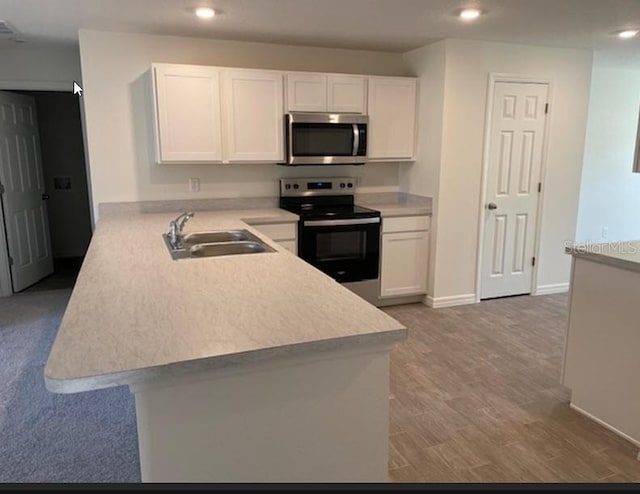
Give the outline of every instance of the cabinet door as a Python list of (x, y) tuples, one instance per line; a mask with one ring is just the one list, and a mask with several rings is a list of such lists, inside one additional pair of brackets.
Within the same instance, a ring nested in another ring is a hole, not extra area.
[(368, 94), (368, 108), (370, 120), (369, 131), (369, 159), (414, 159), (415, 149), (417, 89), (417, 79), (403, 78), (371, 77), (369, 81)]
[(287, 111), (327, 112), (327, 76), (319, 74), (287, 74)]
[(284, 161), (283, 140), (284, 127), (283, 120), (283, 89), (282, 74), (268, 71), (225, 70), (223, 76), (223, 96), (225, 120), (224, 137), (225, 161), (254, 162), (280, 162)]
[(297, 255), (297, 241), (295, 240), (280, 240), (282, 241), (278, 241), (278, 244), (294, 254)]
[(293, 253), (297, 255), (297, 223), (279, 223), (277, 224), (270, 224), (252, 225), (256, 230), (274, 240), (281, 246)]
[(159, 163), (170, 162), (222, 162), (221, 137), (221, 119), (219, 85), (219, 70), (211, 67), (159, 64), (153, 67), (155, 115), (156, 121), (156, 158)]
[(357, 113), (361, 114), (366, 113), (366, 78), (359, 76), (353, 76), (331, 75), (328, 78), (328, 111), (332, 112), (347, 113)]
[(426, 294), (429, 241), (429, 231), (419, 231), (417, 232), (392, 233), (382, 234), (381, 290), (381, 297), (389, 297)]

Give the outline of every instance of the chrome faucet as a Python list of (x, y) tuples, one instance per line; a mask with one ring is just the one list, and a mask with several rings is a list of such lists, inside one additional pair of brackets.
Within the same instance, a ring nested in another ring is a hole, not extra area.
[(169, 223), (169, 227), (168, 238), (173, 248), (179, 248), (179, 244), (181, 243), (182, 230), (195, 214), (192, 212), (182, 214), (173, 220)]

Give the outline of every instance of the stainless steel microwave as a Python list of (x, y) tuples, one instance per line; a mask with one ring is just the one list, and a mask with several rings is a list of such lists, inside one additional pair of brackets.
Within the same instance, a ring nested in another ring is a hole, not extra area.
[(318, 113), (288, 113), (286, 117), (286, 140), (287, 154), (286, 165), (307, 165), (364, 164), (367, 160), (368, 125), (369, 117), (365, 115)]

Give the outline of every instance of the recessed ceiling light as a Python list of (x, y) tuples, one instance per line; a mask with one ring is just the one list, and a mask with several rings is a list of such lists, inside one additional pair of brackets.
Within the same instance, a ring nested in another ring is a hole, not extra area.
[(461, 11), (460, 10), (459, 16), (461, 19), (466, 20), (474, 20), (478, 18), (482, 13), (482, 11), (478, 9), (472, 8), (468, 8), (470, 9), (465, 9)]
[(632, 38), (638, 35), (639, 31), (637, 30), (625, 30), (618, 33), (618, 37), (625, 39)]
[(207, 7), (200, 7), (195, 10), (195, 12), (198, 17), (202, 19), (210, 19), (214, 17), (215, 15), (215, 10), (211, 8)]

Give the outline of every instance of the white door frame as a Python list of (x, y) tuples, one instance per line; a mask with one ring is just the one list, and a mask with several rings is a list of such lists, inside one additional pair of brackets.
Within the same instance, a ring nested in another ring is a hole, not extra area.
[(492, 121), (495, 85), (500, 82), (548, 84), (548, 95), (549, 111), (543, 136), (541, 164), (539, 180), (543, 185), (538, 198), (534, 245), (534, 255), (536, 262), (533, 267), (532, 278), (531, 295), (537, 295), (540, 242), (544, 196), (546, 188), (545, 184), (549, 133), (552, 111), (553, 83), (552, 79), (539, 77), (497, 73), (490, 73), (487, 94), (484, 137), (484, 145), (482, 163), (481, 190), (478, 217), (478, 244), (476, 264), (476, 303), (481, 302), (482, 263), (485, 223), (484, 206), (486, 202), (489, 161), (489, 150), (491, 134), (490, 130)]
[[(0, 90), (9, 91), (71, 91), (73, 81), (66, 82), (62, 81), (22, 81), (0, 80)], [(5, 297), (13, 294), (10, 268), (8, 258), (9, 258), (5, 233), (4, 218), (2, 207), (0, 207), (0, 297)]]

